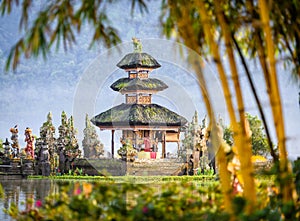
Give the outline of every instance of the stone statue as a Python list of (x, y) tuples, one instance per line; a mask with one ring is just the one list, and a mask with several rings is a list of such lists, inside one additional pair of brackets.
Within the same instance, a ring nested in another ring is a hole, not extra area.
[(42, 175), (45, 176), (49, 176), (51, 171), (50, 170), (50, 156), (48, 148), (48, 146), (45, 142), (42, 146), (42, 148), (40, 152), (39, 162), (40, 164), (40, 168), (42, 172)]
[(65, 151), (63, 146), (59, 147), (59, 171), (62, 175), (63, 174), (66, 172), (65, 166), (66, 160)]
[(139, 53), (143, 52), (142, 51), (142, 45), (140, 39), (138, 39), (134, 37), (132, 39), (134, 47), (134, 52)]
[(16, 124), (15, 127), (11, 128), (10, 127), (10, 132), (12, 133), (11, 137), (12, 143), (11, 148), (12, 146), (12, 158), (19, 158), (19, 148), (20, 150), (18, 139), (18, 129)]
[(27, 127), (25, 131), (25, 141), (27, 144), (25, 148), (26, 156), (27, 158), (34, 159), (34, 139), (35, 139), (33, 135), (32, 136), (32, 131), (31, 129)]

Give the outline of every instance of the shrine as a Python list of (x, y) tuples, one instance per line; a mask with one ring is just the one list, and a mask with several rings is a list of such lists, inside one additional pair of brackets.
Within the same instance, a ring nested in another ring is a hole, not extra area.
[[(102, 130), (111, 130), (112, 137), (111, 140), (111, 149), (112, 157), (114, 157), (115, 148), (114, 139), (114, 134), (116, 130), (122, 130), (122, 140), (129, 141), (138, 152), (149, 152), (150, 158), (166, 158), (166, 144), (169, 142), (176, 142), (179, 149), (180, 135), (180, 129), (188, 122), (185, 118), (170, 110), (165, 107), (152, 103), (152, 96), (158, 92), (169, 88), (165, 83), (158, 79), (149, 77), (151, 71), (162, 66), (149, 54), (142, 52), (142, 47), (139, 39), (133, 38), (134, 52), (124, 56), (117, 66), (127, 72), (127, 77), (118, 80), (111, 85), (111, 89), (125, 95), (125, 102), (99, 114), (92, 118), (91, 122)], [(158, 153), (159, 145), (161, 148), (161, 153)]]

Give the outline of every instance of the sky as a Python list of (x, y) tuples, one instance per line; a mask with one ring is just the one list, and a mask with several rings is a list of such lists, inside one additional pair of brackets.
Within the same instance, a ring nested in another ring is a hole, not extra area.
[[(11, 46), (19, 39), (18, 23), (20, 16), (20, 10), (14, 10), (11, 16), (0, 17), (0, 93), (1, 97), (0, 108), (0, 139), (10, 138), (9, 129), (17, 124), (19, 129), (19, 140), (21, 147), (25, 147), (24, 138), (24, 132), (26, 127), (32, 128), (34, 134), (39, 135), (39, 127), (46, 121), (48, 112), (52, 112), (54, 125), (58, 128), (60, 124), (60, 116), (63, 109), (69, 117), (74, 116), (75, 125), (78, 130), (78, 141), (81, 146), (82, 134), (86, 112), (91, 117), (123, 102), (125, 97), (110, 89), (110, 85), (119, 78), (126, 76), (125, 72), (117, 68), (116, 64), (128, 53), (132, 52), (133, 48), (131, 42), (132, 37), (140, 38), (143, 44), (143, 50), (158, 60), (162, 67), (154, 71), (151, 76), (162, 80), (170, 87), (164, 91), (155, 95), (153, 101), (170, 109), (180, 114), (190, 122), (195, 111), (198, 111), (200, 120), (205, 117), (205, 110), (196, 77), (193, 72), (185, 57), (180, 56), (180, 47), (185, 47), (172, 40), (167, 40), (161, 33), (159, 17), (160, 9), (160, 3), (155, 1), (148, 3), (149, 14), (141, 14), (138, 9), (131, 17), (130, 10), (124, 13), (124, 8), (129, 8), (122, 0), (122, 3), (115, 3), (107, 9), (112, 20), (112, 24), (118, 29), (122, 42), (119, 46), (107, 49), (100, 43), (89, 49), (89, 44), (92, 33), (89, 26), (85, 25), (77, 39), (77, 44), (70, 50), (66, 52), (62, 49), (52, 51), (46, 60), (41, 58), (23, 59), (15, 72), (4, 73), (5, 62)], [(289, 157), (293, 159), (300, 155), (300, 133), (299, 126), (300, 118), (299, 99), (298, 95), (299, 87), (292, 78), (290, 69), (284, 69), (281, 63), (277, 67), (286, 128)], [(228, 117), (225, 111), (225, 105), (215, 66), (205, 61), (204, 72), (207, 80), (207, 84), (217, 113), (228, 123)], [(251, 72), (268, 120), (271, 126), (272, 117), (268, 102), (262, 74), (257, 63), (249, 61)], [(239, 69), (243, 91), (243, 95), (245, 99), (246, 111), (253, 115), (258, 115), (256, 106), (248, 83), (242, 68), (240, 64)], [(110, 133), (97, 131), (107, 151), (109, 150), (110, 140)], [(36, 14), (43, 5), (42, 0), (37, 0), (31, 14)], [(272, 125), (271, 132), (274, 139), (274, 130)], [(222, 57), (226, 65), (226, 56)], [(118, 131), (116, 141), (120, 135)]]

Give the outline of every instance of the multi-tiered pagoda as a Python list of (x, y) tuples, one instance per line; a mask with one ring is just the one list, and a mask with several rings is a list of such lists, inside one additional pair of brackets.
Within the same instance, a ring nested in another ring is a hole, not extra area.
[(106, 111), (92, 118), (92, 122), (102, 130), (112, 130), (112, 139), (111, 146), (112, 156), (114, 156), (114, 134), (115, 130), (122, 130), (122, 139), (130, 141), (135, 149), (139, 151), (143, 150), (151, 153), (152, 158), (155, 158), (159, 143), (162, 143), (162, 158), (166, 157), (166, 142), (175, 142), (179, 145), (180, 128), (188, 122), (185, 118), (166, 108), (157, 104), (152, 103), (152, 95), (169, 87), (159, 79), (149, 78), (151, 71), (162, 66), (150, 55), (142, 52), (140, 41), (134, 38), (134, 52), (126, 55), (116, 66), (126, 71), (128, 75), (126, 78), (122, 78), (113, 83), (110, 88), (125, 95), (125, 102)]

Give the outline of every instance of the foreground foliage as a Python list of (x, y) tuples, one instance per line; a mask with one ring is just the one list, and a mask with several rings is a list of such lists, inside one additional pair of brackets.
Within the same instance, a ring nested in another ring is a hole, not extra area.
[[(170, 182), (162, 184), (143, 184), (104, 182), (87, 182), (66, 182), (61, 185), (59, 191), (49, 196), (43, 200), (37, 199), (34, 203), (32, 199), (28, 200), (26, 210), (21, 212), (13, 203), (6, 212), (13, 218), (17, 220), (160, 220), (230, 220), (230, 215), (224, 211), (223, 198), (218, 183), (210, 184), (195, 182)], [(272, 220), (295, 219), (298, 217), (299, 213), (292, 204), (283, 204), (280, 199), (277, 188), (269, 181), (261, 180), (257, 185), (258, 204), (254, 212), (250, 215), (246, 215), (245, 210), (247, 202), (241, 196), (237, 195), (233, 198), (232, 205), (237, 220)]]

